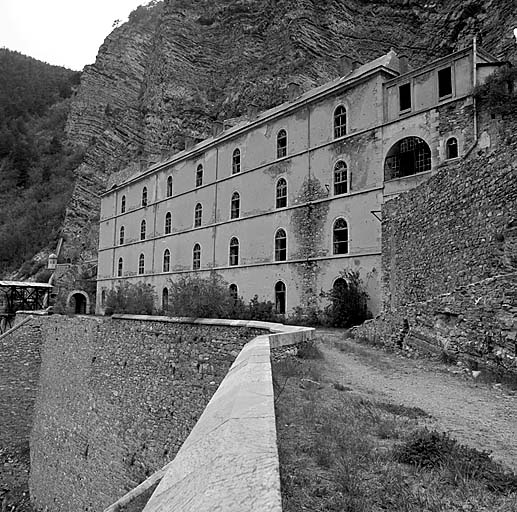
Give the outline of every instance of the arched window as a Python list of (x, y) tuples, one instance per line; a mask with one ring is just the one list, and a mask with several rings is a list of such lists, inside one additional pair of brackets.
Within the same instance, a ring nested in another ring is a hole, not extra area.
[(338, 161), (335, 165), (333, 174), (334, 180), (334, 195), (339, 195), (348, 193), (348, 174), (347, 167), (346, 163), (342, 161)]
[(332, 294), (336, 297), (342, 296), (348, 287), (348, 285), (345, 279), (342, 278), (338, 278), (334, 281), (333, 285)]
[(141, 205), (145, 207), (148, 203), (148, 196), (147, 187), (144, 187), (142, 191), (142, 196)]
[(333, 228), (333, 254), (348, 254), (348, 226), (346, 220), (342, 218), (338, 218), (334, 223)]
[(199, 202), (195, 207), (194, 226), (195, 227), (200, 227), (202, 224), (202, 206)]
[(122, 277), (123, 275), (123, 259), (121, 258), (119, 258), (118, 263), (118, 268), (117, 275), (118, 277)]
[(275, 235), (275, 261), (286, 261), (287, 257), (287, 238), (286, 233), (284, 229), (278, 229)]
[(236, 148), (233, 152), (232, 157), (232, 174), (240, 173), (241, 169), (241, 154), (240, 149)]
[(276, 208), (280, 208), (287, 207), (287, 183), (284, 178), (280, 178), (277, 182), (276, 187)]
[(282, 281), (278, 281), (275, 286), (275, 310), (277, 314), (285, 314), (286, 310), (286, 286)]
[(431, 170), (431, 151), (428, 145), (423, 139), (413, 136), (405, 138), (394, 144), (387, 154), (384, 167), (385, 180), (389, 180), (404, 177)]
[(167, 249), (164, 251), (163, 260), (163, 272), (169, 272), (170, 270), (170, 251), (171, 250)]
[(230, 284), (229, 289), (229, 290), (231, 296), (234, 301), (237, 301), (238, 297), (238, 288), (236, 284)]
[(125, 236), (125, 230), (124, 226), (121, 226), (119, 233), (119, 245), (123, 245), (124, 244)]
[(201, 164), (200, 163), (197, 167), (196, 174), (196, 187), (198, 187), (202, 186), (203, 182), (203, 165)]
[(239, 218), (240, 214), (240, 196), (238, 192), (234, 192), (232, 195), (231, 202), (231, 219)]
[(125, 213), (126, 209), (126, 197), (124, 194), (121, 199), (121, 213)]
[(452, 137), (447, 140), (446, 145), (446, 158), (449, 159), (457, 158), (458, 156), (458, 143), (456, 137)]
[(167, 212), (165, 218), (165, 234), (170, 234), (172, 230), (172, 216), (170, 212)]
[(237, 238), (236, 237), (232, 237), (230, 241), (229, 248), (229, 265), (232, 266), (237, 266), (239, 263), (239, 242)]
[(140, 275), (144, 274), (145, 270), (145, 259), (144, 254), (140, 254), (139, 258), (138, 269), (138, 274)]
[(167, 311), (169, 306), (169, 293), (167, 288), (164, 288), (162, 292), (162, 309), (165, 311)]
[(106, 302), (106, 292), (104, 288), (101, 293), (101, 306), (104, 307)]
[(140, 232), (140, 240), (145, 240), (146, 236), (146, 221), (144, 220), (141, 221)]
[(334, 138), (338, 138), (346, 135), (347, 131), (347, 115), (346, 108), (341, 105), (335, 109), (334, 114)]
[(167, 186), (166, 193), (166, 197), (171, 197), (173, 194), (173, 181), (172, 176), (169, 176), (167, 179)]
[(201, 257), (201, 249), (200, 244), (196, 243), (193, 248), (193, 270), (197, 270), (200, 269)]
[(286, 156), (287, 154), (287, 134), (286, 130), (283, 129), (278, 132), (277, 137), (277, 158), (281, 158)]

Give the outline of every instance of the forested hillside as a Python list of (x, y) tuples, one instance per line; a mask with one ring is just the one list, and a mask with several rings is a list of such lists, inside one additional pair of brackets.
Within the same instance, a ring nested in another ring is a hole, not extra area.
[[(0, 276), (18, 267), (40, 249), (56, 239), (72, 189), (74, 178), (73, 170), (82, 161), (81, 153), (66, 143), (64, 128), (68, 114), (73, 87), (78, 85), (80, 74), (60, 67), (52, 66), (6, 49), (0, 49)], [(35, 267), (31, 270), (27, 264), (24, 272), (34, 273)]]

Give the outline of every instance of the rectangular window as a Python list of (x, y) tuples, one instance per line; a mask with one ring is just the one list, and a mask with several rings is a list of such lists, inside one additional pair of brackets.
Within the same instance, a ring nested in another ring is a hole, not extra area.
[(452, 78), (451, 67), (447, 67), (449, 68), (442, 69), (438, 71), (438, 92), (439, 98), (441, 98), (452, 95)]
[(406, 83), (406, 84), (399, 86), (399, 101), (400, 111), (406, 111), (411, 109), (411, 87), (410, 83)]

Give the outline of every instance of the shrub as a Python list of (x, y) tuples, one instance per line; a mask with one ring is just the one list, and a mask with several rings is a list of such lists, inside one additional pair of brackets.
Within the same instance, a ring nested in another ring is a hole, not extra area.
[(142, 283), (124, 283), (109, 291), (106, 298), (106, 310), (112, 313), (141, 314), (153, 314), (155, 298), (154, 287), (148, 284)]
[(513, 114), (517, 113), (517, 68), (505, 66), (492, 74), (486, 79), (485, 83), (475, 88), (474, 94), (476, 98), (484, 103), (490, 112), (497, 114)]
[(330, 302), (325, 309), (326, 322), (329, 326), (346, 328), (360, 324), (371, 317), (367, 307), (368, 294), (362, 288), (362, 283), (357, 271), (346, 270), (341, 272), (340, 278), (329, 292), (322, 292), (321, 296), (327, 298)]

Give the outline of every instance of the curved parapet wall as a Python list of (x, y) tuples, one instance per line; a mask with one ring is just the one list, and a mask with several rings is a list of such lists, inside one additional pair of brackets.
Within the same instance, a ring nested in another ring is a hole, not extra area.
[[(196, 320), (203, 324), (244, 326), (270, 330), (272, 334), (258, 336), (248, 343), (242, 350), (174, 459), (157, 475), (153, 475), (147, 484), (142, 484), (142, 492), (146, 492), (163, 473), (163, 478), (144, 508), (144, 512), (205, 512), (217, 510), (228, 512), (281, 512), (281, 500), (272, 375), (270, 361), (270, 349), (298, 343), (312, 338), (314, 329), (266, 323), (217, 320)], [(137, 511), (143, 509), (131, 507), (128, 503), (140, 495), (136, 492), (120, 500), (105, 512), (113, 512), (120, 509)]]

